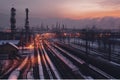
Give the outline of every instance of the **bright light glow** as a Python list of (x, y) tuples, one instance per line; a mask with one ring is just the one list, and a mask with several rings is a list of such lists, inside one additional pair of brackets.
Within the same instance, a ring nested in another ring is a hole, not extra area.
[(76, 36), (79, 37), (80, 35), (80, 33), (76, 33)]
[(31, 43), (28, 47), (29, 49), (33, 49), (34, 47)]
[(51, 38), (55, 37), (55, 34), (53, 33), (43, 33), (45, 34), (41, 34), (46, 38)]
[(67, 36), (67, 33), (64, 33), (64, 36)]

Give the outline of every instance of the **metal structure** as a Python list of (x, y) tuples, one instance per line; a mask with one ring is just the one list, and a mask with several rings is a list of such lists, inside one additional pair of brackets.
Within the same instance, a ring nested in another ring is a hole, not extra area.
[(29, 40), (29, 35), (30, 37), (29, 32), (29, 15), (28, 17), (29, 13), (29, 9), (27, 8), (25, 9), (26, 13), (25, 26), (25, 36), (26, 44)]
[(16, 26), (16, 21), (15, 17), (16, 13), (16, 9), (15, 8), (11, 8), (11, 16), (10, 20), (11, 26), (11, 39), (15, 39)]

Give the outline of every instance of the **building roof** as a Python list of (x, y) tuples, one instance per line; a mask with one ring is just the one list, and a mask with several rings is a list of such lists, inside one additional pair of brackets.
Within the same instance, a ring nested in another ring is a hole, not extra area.
[(6, 43), (12, 46), (18, 50), (19, 48), (14, 44), (10, 42), (8, 43)]
[(4, 50), (9, 50), (7, 46), (11, 47), (17, 50), (19, 50), (19, 48), (14, 44), (10, 42), (0, 45), (0, 50), (4, 51), (2, 50), (6, 49)]
[(0, 45), (2, 45), (8, 43), (12, 43), (16, 45), (19, 43), (19, 40), (0, 40)]

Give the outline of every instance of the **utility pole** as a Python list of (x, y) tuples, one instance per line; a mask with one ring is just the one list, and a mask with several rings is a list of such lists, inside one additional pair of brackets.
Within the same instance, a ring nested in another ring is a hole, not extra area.
[(23, 35), (23, 30), (22, 28), (21, 35), (21, 40), (22, 52), (23, 55), (24, 46), (24, 42), (23, 37), (24, 33)]
[(85, 34), (86, 46), (86, 54), (88, 57), (88, 31), (86, 30)]
[(108, 60), (111, 61), (111, 55), (112, 51), (111, 46), (111, 39), (110, 41), (111, 37), (111, 34), (108, 38), (108, 51), (109, 55), (108, 56)]

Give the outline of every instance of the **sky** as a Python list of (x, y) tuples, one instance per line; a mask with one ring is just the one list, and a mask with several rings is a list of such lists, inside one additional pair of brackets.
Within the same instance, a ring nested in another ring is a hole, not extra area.
[(107, 16), (116, 17), (120, 17), (120, 0), (0, 0), (0, 14), (3, 14), (5, 17), (5, 15), (9, 16), (10, 14), (10, 9), (11, 7), (15, 7), (17, 11), (17, 16), (22, 17), (24, 18), (25, 16), (25, 8), (29, 8), (30, 12), (30, 17), (32, 18), (36, 18), (36, 19), (40, 18), (45, 19), (50, 18), (67, 19), (72, 19), (76, 20), (90, 18), (99, 18), (97, 17), (102, 18)]
[(34, 17), (39, 17), (46, 18), (50, 17), (65, 18), (79, 19), (81, 18), (96, 17), (113, 16), (117, 17), (120, 16), (120, 0), (0, 0), (0, 12), (3, 13), (8, 13), (11, 7), (15, 7), (17, 9), (17, 13), (21, 14), (22, 15), (24, 14), (24, 10), (25, 8), (29, 8), (31, 12), (31, 16)]

